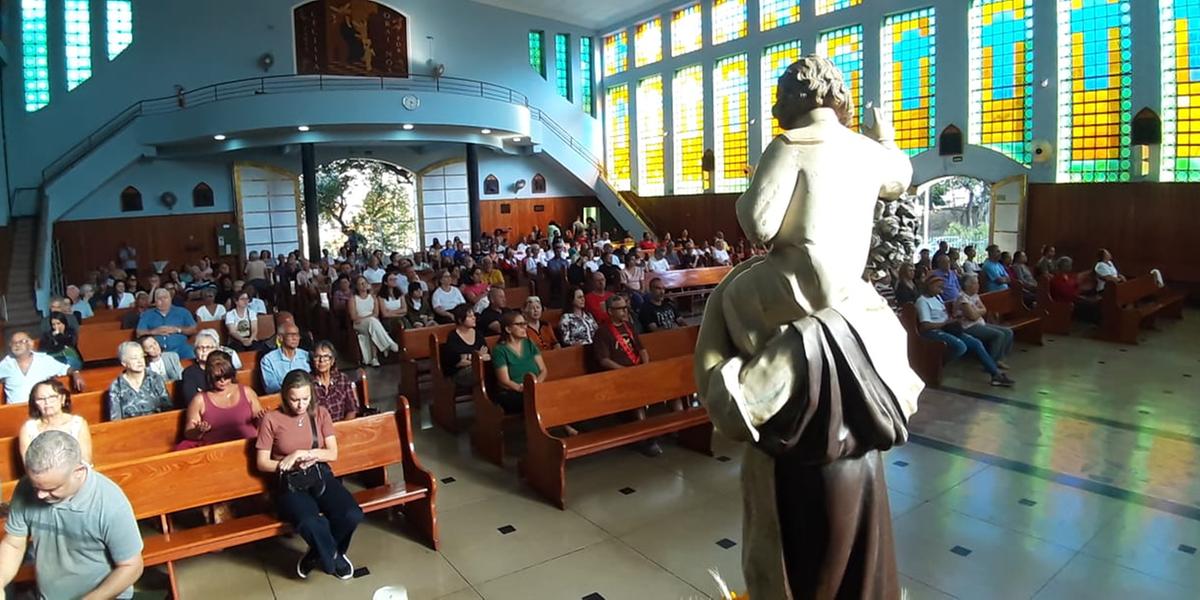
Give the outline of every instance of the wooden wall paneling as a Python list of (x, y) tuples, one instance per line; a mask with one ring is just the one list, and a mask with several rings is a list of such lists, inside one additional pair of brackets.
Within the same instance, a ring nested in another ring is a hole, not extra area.
[(710, 195), (695, 195), (652, 197), (638, 197), (633, 199), (654, 225), (657, 235), (661, 238), (665, 232), (670, 232), (673, 237), (678, 237), (682, 229), (686, 228), (692, 238), (698, 240), (713, 239), (717, 231), (723, 232), (727, 241), (735, 242), (745, 237), (736, 217), (735, 203), (740, 194), (712, 194)]
[(168, 270), (207, 255), (214, 258), (218, 255), (216, 243), (216, 233), (219, 225), (236, 223), (234, 212), (224, 212), (142, 217), (131, 217), (78, 221), (59, 221), (54, 224), (54, 236), (60, 247), (64, 276), (68, 282), (81, 282), (88, 272), (116, 259), (117, 251), (123, 241), (128, 241), (138, 252), (139, 267), (143, 270), (150, 270), (152, 261), (163, 260), (169, 261)]
[(1072, 256), (1077, 270), (1094, 266), (1097, 249), (1104, 247), (1112, 251), (1117, 266), (1123, 273), (1138, 274), (1158, 267), (1169, 281), (1200, 285), (1200, 234), (1196, 230), (1200, 220), (1200, 184), (1146, 183), (1119, 184), (1030, 184), (1027, 220), (1027, 250), (1035, 256), (1043, 244), (1054, 244), (1060, 255)]
[[(576, 217), (581, 215), (584, 207), (599, 205), (595, 197), (534, 197), (514, 199), (488, 199), (480, 202), (480, 216), (481, 228), (485, 231), (491, 232), (499, 228), (512, 228), (513, 232), (524, 235), (530, 232), (535, 225), (545, 231), (550, 221), (554, 219), (561, 227), (569, 227)], [(501, 212), (504, 205), (508, 205), (510, 211), (506, 214)]]

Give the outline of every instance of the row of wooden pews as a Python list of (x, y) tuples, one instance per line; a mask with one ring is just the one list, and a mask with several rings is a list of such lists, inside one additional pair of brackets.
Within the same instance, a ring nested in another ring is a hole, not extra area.
[[(136, 336), (136, 329), (120, 329), (120, 318), (113, 319), (111, 315), (101, 315), (100, 313), (126, 312), (133, 309), (123, 309), (119, 311), (97, 311), (97, 317), (87, 320), (80, 325), (78, 340), (78, 350), (85, 364), (97, 364), (110, 363), (119, 359), (117, 349), (122, 342), (134, 340)], [(275, 323), (273, 314), (258, 315), (258, 339), (269, 340), (275, 336)], [(211, 329), (217, 332), (223, 344), (228, 337), (224, 321), (197, 322), (198, 327), (202, 329)], [(189, 343), (195, 340), (193, 336)]]
[[(174, 566), (176, 561), (289, 533), (290, 528), (268, 510), (239, 505), (238, 517), (221, 523), (186, 527), (176, 524), (176, 514), (224, 502), (259, 497), (274, 490), (275, 478), (256, 471), (254, 440), (239, 440), (175, 452), (175, 444), (182, 438), (183, 410), (91, 426), (94, 466), (120, 486), (132, 504), (136, 519), (154, 521), (159, 532), (144, 535), (143, 559), (147, 566), (166, 565), (173, 598), (180, 598)], [(340, 458), (331, 465), (336, 475), (362, 474), (357, 480), (366, 485), (353, 493), (365, 513), (399, 507), (406, 523), (430, 548), (437, 549), (436, 486), (433, 475), (422, 466), (414, 451), (409, 402), (400, 395), (396, 411), (335, 423)], [(23, 471), (15, 436), (0, 438), (0, 470), (3, 498), (9, 500)], [(360, 371), (356, 393), (364, 405), (369, 404), (365, 373)], [(259, 398), (266, 410), (276, 409), (282, 399), (276, 394)], [(403, 480), (391, 481), (387, 468), (400, 464)], [(33, 570), (25, 567), (17, 580), (32, 580)]]

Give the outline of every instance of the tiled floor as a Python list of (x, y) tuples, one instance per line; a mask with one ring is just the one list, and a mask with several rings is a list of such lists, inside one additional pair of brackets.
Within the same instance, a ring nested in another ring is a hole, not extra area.
[[(1049, 338), (1043, 348), (1019, 346), (1011, 361), (1018, 385), (1011, 389), (990, 388), (975, 364), (961, 363), (950, 366), (944, 390), (929, 390), (911, 424), (913, 441), (886, 456), (899, 567), (908, 599), (1069, 598), (1145, 600), (1200, 597), (1200, 376), (1200, 314), (1190, 310), (1183, 322), (1167, 322), (1137, 347), (1116, 346), (1077, 335)], [(430, 427), (425, 413), (416, 439), (419, 458), (438, 478), (442, 551), (433, 553), (380, 515), (369, 518), (356, 535), (350, 556), (370, 574), (345, 583), (319, 573), (302, 582), (292, 573), (301, 540), (288, 537), (186, 561), (178, 566), (183, 595), (190, 598), (368, 598), (378, 587), (404, 585), (413, 599), (648, 599), (709, 598), (717, 594), (707, 570), (716, 567), (736, 591), (745, 587), (740, 574), (741, 507), (738, 477), (741, 449), (717, 436), (714, 459), (667, 444), (663, 456), (651, 459), (623, 449), (574, 461), (568, 468), (567, 510), (560, 511), (532, 494), (518, 479), (512, 462), (503, 470), (472, 457), (465, 434), (456, 438)], [(386, 368), (372, 372), (372, 394), (384, 404), (395, 388), (395, 374)]]

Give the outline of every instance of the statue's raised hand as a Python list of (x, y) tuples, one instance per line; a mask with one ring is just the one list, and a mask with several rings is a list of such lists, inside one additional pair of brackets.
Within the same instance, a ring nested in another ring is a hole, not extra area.
[(870, 126), (864, 126), (863, 131), (865, 135), (882, 143), (895, 141), (895, 132), (892, 124), (890, 112), (887, 109), (879, 107), (873, 107), (870, 109), (872, 117), (872, 122)]

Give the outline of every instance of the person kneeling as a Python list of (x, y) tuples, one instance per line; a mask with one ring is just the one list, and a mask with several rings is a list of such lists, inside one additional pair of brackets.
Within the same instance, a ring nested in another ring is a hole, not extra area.
[(295, 369), (285, 377), (281, 388), (282, 400), (279, 409), (266, 413), (259, 428), (256, 450), (256, 463), (260, 472), (278, 474), (278, 486), (274, 493), (279, 517), (292, 524), (310, 547), (297, 564), (297, 575), (304, 580), (316, 566), (344, 581), (353, 577), (354, 567), (346, 555), (353, 533), (363, 518), (363, 512), (351, 494), (333, 474), (329, 463), (338, 460), (338, 448), (332, 419), (328, 411), (314, 401), (314, 381), (309, 373)]

